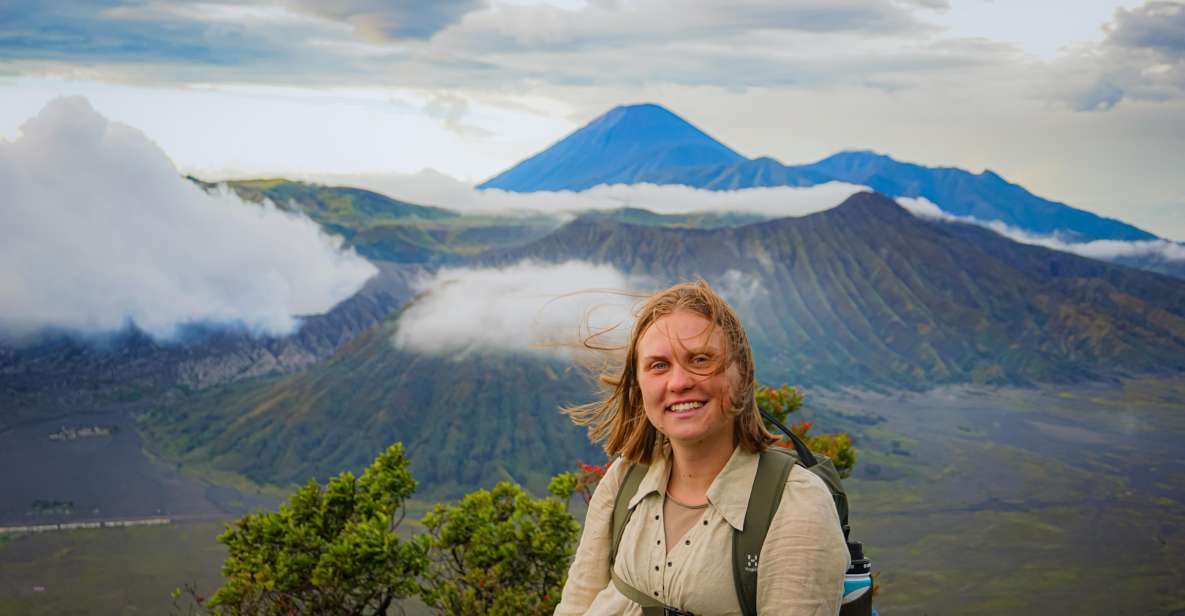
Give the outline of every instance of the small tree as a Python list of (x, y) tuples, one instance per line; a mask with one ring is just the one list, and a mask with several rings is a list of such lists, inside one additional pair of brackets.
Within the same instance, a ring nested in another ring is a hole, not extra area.
[(577, 472), (565, 472), (553, 477), (549, 486), (549, 492), (569, 503), (572, 494), (579, 494), (587, 507), (590, 502), (597, 485), (609, 469), (610, 461), (597, 465), (579, 463)]
[(391, 446), (357, 479), (348, 471), (330, 480), (324, 489), (313, 480), (298, 490), (279, 511), (246, 515), (218, 538), (230, 551), (222, 569), (227, 581), (209, 600), (209, 610), (217, 614), (283, 615), (288, 614), (385, 615), (395, 600), (415, 594), (418, 589), (416, 578), (427, 568), (427, 542), (423, 537), (403, 541), (395, 533), (404, 516), (403, 504), (416, 488), (400, 443)]
[[(848, 478), (856, 462), (856, 451), (852, 444), (850, 436), (846, 433), (815, 435), (807, 434), (813, 426), (811, 421), (801, 420), (793, 424), (788, 424), (787, 418), (803, 405), (803, 397), (797, 388), (784, 384), (777, 389), (767, 386), (758, 386), (756, 393), (757, 402), (760, 409), (771, 415), (802, 439), (813, 452), (824, 455), (831, 459), (842, 478)], [(789, 438), (785, 437), (775, 445), (780, 447), (793, 448)], [(767, 422), (767, 428), (777, 436), (782, 432)]]
[(482, 490), (466, 495), (457, 505), (438, 505), (422, 519), (429, 533), (430, 564), (423, 577), (421, 596), (424, 602), (448, 614), (482, 616), (550, 615), (558, 602), (580, 528), (565, 507), (575, 485), (558, 476), (550, 486), (554, 497), (533, 498), (513, 483), (501, 482), (491, 491)]

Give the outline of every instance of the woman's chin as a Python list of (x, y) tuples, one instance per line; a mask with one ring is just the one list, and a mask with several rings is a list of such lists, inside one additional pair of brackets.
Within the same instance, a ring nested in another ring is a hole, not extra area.
[(715, 436), (726, 438), (731, 442), (731, 437), (723, 434), (723, 431), (715, 431), (707, 429), (703, 426), (694, 426), (690, 425), (680, 426), (673, 426), (667, 424), (666, 436), (669, 441), (676, 445), (692, 445), (697, 446), (709, 441)]

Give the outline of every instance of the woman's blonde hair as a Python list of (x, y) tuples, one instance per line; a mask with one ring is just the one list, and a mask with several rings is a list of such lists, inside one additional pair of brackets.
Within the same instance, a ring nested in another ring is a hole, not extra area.
[[(758, 411), (755, 396), (755, 368), (749, 340), (734, 310), (703, 280), (679, 284), (649, 296), (639, 310), (620, 365), (602, 372), (598, 379), (606, 388), (606, 396), (599, 401), (565, 409), (576, 424), (589, 427), (589, 440), (603, 443), (609, 457), (619, 454), (631, 463), (649, 464), (662, 437), (646, 417), (637, 376), (638, 360), (637, 349), (638, 341), (651, 325), (659, 319), (679, 311), (687, 311), (705, 318), (710, 323), (709, 336), (718, 327), (723, 334), (726, 347), (725, 361), (718, 362), (711, 374), (720, 374), (735, 365), (739, 377), (731, 388), (730, 407), (724, 411), (734, 417), (734, 439), (744, 450), (755, 453), (762, 451), (775, 439), (766, 429)], [(584, 346), (601, 351), (620, 351), (623, 347), (608, 347), (596, 343), (598, 332), (585, 337)]]

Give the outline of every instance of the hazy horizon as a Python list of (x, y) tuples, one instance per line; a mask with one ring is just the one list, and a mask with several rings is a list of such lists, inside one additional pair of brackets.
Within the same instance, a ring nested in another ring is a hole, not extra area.
[[(1185, 31), (1185, 4), (1115, 0), (1093, 3), (954, 0), (747, 1), (722, 10), (709, 3), (688, 10), (665, 0), (462, 0), (444, 3), (395, 3), (377, 8), (356, 0), (315, 4), (290, 0), (131, 4), (113, 1), (95, 3), (15, 4), (0, 25), (0, 137), (13, 141), (21, 124), (58, 95), (84, 95), (103, 116), (137, 127), (159, 144), (181, 171), (209, 178), (436, 171), (477, 184), (546, 147), (617, 104), (659, 102), (747, 157), (770, 156), (788, 164), (811, 162), (841, 150), (869, 149), (917, 164), (993, 171), (1043, 197), (1133, 224), (1163, 237), (1185, 240), (1185, 91), (1185, 55), (1177, 42)], [(51, 33), (73, 32), (69, 41)]]

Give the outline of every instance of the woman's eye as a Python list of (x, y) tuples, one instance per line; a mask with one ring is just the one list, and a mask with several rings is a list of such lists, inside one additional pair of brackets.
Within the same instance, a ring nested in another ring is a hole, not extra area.
[(697, 355), (692, 359), (693, 363), (698, 364), (696, 365), (701, 365), (705, 364), (709, 362), (709, 358), (705, 355)]
[(651, 370), (661, 370), (666, 368), (667, 366), (666, 362), (660, 361), (656, 361), (651, 364)]

